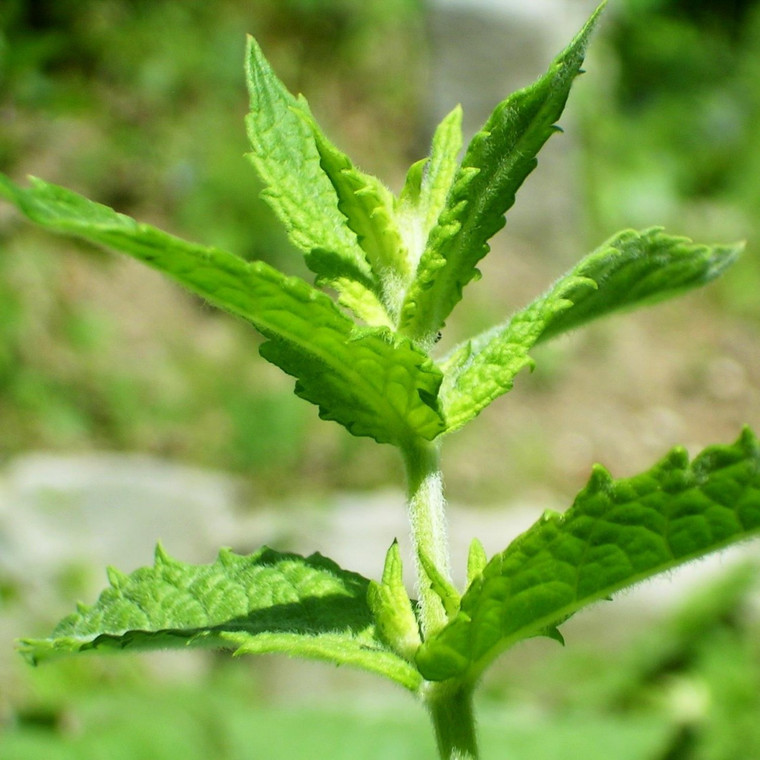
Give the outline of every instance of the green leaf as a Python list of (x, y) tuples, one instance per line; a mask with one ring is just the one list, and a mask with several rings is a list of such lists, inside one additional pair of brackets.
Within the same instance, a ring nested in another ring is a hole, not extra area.
[(355, 233), (381, 291), (381, 298), (386, 310), (395, 322), (403, 295), (403, 286), (410, 276), (408, 257), (393, 214), (394, 200), (392, 193), (376, 178), (359, 171), (352, 163), (349, 157), (336, 148), (324, 135), (313, 117), (305, 116), (321, 159), (322, 168), (332, 183), (338, 198), (338, 207), (345, 217), (349, 228)]
[(154, 566), (139, 569), (129, 575), (109, 570), (109, 586), (92, 606), (80, 605), (77, 612), (63, 619), (48, 639), (26, 639), (20, 642), (20, 652), (34, 664), (54, 657), (91, 651), (150, 650), (169, 648), (218, 648), (234, 650), (235, 654), (276, 652), (354, 666), (389, 677), (414, 691), (422, 680), (410, 664), (389, 650), (377, 637), (366, 597), (369, 581), (359, 575), (344, 570), (318, 553), (307, 557), (276, 552), (266, 547), (246, 557), (224, 549), (212, 565), (187, 565), (171, 558), (158, 546)]
[(458, 167), (458, 155), (462, 145), (462, 109), (458, 105), (442, 121), (437, 128), (433, 138), (430, 157), (412, 165), (397, 203), (397, 215), (402, 235), (406, 243), (412, 265), (416, 268), (427, 243), (429, 235), (443, 210)]
[(629, 230), (618, 233), (556, 282), (548, 292), (512, 317), (508, 322), (490, 329), (454, 349), (441, 363), (445, 376), (441, 391), (442, 408), (450, 431), (460, 427), (475, 416), (494, 399), (511, 389), (517, 372), (533, 363), (528, 353), (536, 344), (595, 319), (615, 311), (656, 302), (709, 282), (718, 276), (735, 261), (741, 250), (742, 245), (724, 246), (693, 245), (687, 238), (668, 236), (658, 227), (639, 232)]
[(736, 261), (744, 246), (743, 242), (730, 245), (697, 245), (687, 238), (667, 235), (659, 226), (642, 231), (626, 230), (618, 233), (582, 261), (561, 280), (562, 297), (573, 305), (565, 309), (553, 311), (551, 319), (539, 336), (541, 342), (609, 313), (658, 302), (711, 282)]
[(586, 488), (580, 492), (565, 515), (547, 515), (491, 560), (463, 597), (458, 617), (422, 645), (415, 660), (424, 677), (433, 681), (457, 677), (476, 678), (498, 654), (522, 639), (554, 632), (552, 628), (583, 607), (660, 573), (760, 533), (760, 442), (748, 428), (733, 445), (707, 447), (691, 464), (685, 451), (677, 447), (650, 471), (628, 479), (615, 480), (600, 466), (596, 467)]
[(461, 598), (459, 593), (453, 585), (441, 572), (436, 565), (426, 553), (420, 552), (419, 557), (426, 576), (429, 580), (431, 589), (440, 599), (444, 610), (448, 619), (451, 619), (458, 612)]
[(487, 556), (484, 548), (479, 539), (473, 538), (470, 544), (469, 548), (467, 564), (467, 586), (469, 587), (473, 582), (483, 571), (487, 563)]
[(270, 341), (260, 348), (263, 356), (297, 378), (296, 393), (320, 407), (320, 416), (337, 421), (354, 434), (394, 443), (413, 437), (434, 438), (445, 426), (435, 406), (441, 374), (427, 356), (405, 339), (393, 335), (385, 328), (359, 328), (328, 296), (297, 277), (288, 277), (262, 262), (247, 262), (225, 251), (189, 243), (88, 200), (66, 189), (34, 179), (29, 189), (19, 187), (0, 174), (0, 192), (35, 222), (54, 231), (75, 236), (124, 252), (160, 270), (216, 306), (248, 320)]
[(376, 623), (378, 635), (396, 652), (407, 660), (411, 662), (421, 642), (419, 626), (414, 609), (403, 582), (402, 565), (398, 544), (395, 540), (387, 553), (381, 582), (370, 581), (367, 596), (367, 600)]
[(603, 2), (571, 43), (554, 61), (545, 75), (532, 85), (513, 94), (498, 106), (468, 147), (439, 220), (431, 234), (419, 263), (415, 279), (407, 294), (402, 311), (401, 330), (425, 344), (431, 342), (462, 295), (463, 287), (477, 275), (476, 264), (490, 250), (487, 241), (504, 226), (506, 211), (513, 205), (517, 190), (537, 164), (536, 155), (551, 135), (557, 131), (556, 123), (562, 113), (574, 79), (580, 72), (589, 36), (603, 8)]
[(308, 122), (312, 118), (305, 100), (293, 97), (274, 73), (254, 39), (249, 36), (246, 68), (251, 110), (246, 119), (247, 130), (252, 149), (249, 157), (266, 187), (262, 195), (282, 221), (292, 242), (304, 252), (307, 266), (319, 276), (321, 283), (332, 285), (340, 292), (344, 303), (369, 322), (377, 324), (378, 316), (384, 312), (379, 306), (380, 287), (353, 232), (348, 228), (345, 218), (338, 208), (338, 198), (330, 179), (321, 168), (320, 155)]

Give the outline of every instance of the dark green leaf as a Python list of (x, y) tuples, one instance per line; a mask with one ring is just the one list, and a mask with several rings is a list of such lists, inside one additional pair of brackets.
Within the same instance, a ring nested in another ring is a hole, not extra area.
[(760, 442), (748, 428), (734, 445), (708, 447), (691, 464), (684, 449), (675, 449), (650, 471), (631, 478), (615, 480), (600, 466), (596, 467), (588, 484), (565, 515), (547, 515), (492, 560), (463, 596), (459, 616), (420, 647), (416, 660), (422, 674), (431, 681), (463, 676), (474, 680), (500, 652), (527, 637), (551, 634), (554, 627), (581, 608), (650, 577), (760, 533)]

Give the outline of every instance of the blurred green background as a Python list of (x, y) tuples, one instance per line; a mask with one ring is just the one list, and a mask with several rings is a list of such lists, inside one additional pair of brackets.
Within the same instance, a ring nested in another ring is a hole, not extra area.
[[(744, 422), (760, 427), (760, 214), (760, 5), (753, 1), (613, 0), (568, 107), (566, 145), (582, 213), (565, 220), (569, 237), (583, 241), (579, 257), (621, 227), (659, 225), (705, 242), (747, 239), (745, 258), (721, 282), (678, 302), (592, 328), (541, 351), (537, 371), (447, 445), (445, 460), (451, 501), (496, 510), (514, 502), (567, 504), (598, 460), (620, 477), (647, 467), (676, 442), (694, 448), (735, 438)], [(290, 89), (304, 92), (327, 133), (366, 170), (381, 175), (397, 191), (408, 164), (423, 155), (430, 132), (425, 94), (435, 73), (428, 33), (430, 8), (419, 0), (101, 0), (29, 2), (6, 0), (0, 6), (0, 169), (18, 179), (29, 173), (63, 184), (163, 229), (304, 275), (303, 266), (265, 205), (245, 153), (244, 33), (254, 34)], [(247, 326), (215, 312), (138, 264), (31, 229), (5, 206), (0, 209), (0, 468), (32, 452), (134, 452), (235, 474), (245, 483), (245, 509), (254, 514), (259, 503), (306, 504), (322, 510), (331, 493), (368, 494), (397, 486), (401, 475), (394, 453), (318, 420), (314, 409), (292, 396), (292, 382), (257, 357), (258, 338)], [(268, 662), (228, 662), (222, 658), (99, 660), (60, 663), (34, 671), (0, 657), (0, 756), (10, 760), (105, 757), (186, 758), (432, 757), (424, 714), (409, 719), (403, 698), (361, 676), (310, 666), (284, 671)], [(522, 657), (506, 658), (481, 695), (485, 757), (668, 760), (754, 760), (760, 756), (760, 679), (755, 570), (741, 567), (658, 621), (655, 629), (611, 633), (592, 617), (562, 652), (553, 643), (527, 643)], [(507, 228), (441, 345), (485, 327), (536, 295), (568, 265)], [(47, 630), (55, 615), (26, 598), (37, 589), (20, 581), (0, 562), (1, 641)], [(55, 586), (67, 609), (84, 587), (74, 567), (65, 569)]]

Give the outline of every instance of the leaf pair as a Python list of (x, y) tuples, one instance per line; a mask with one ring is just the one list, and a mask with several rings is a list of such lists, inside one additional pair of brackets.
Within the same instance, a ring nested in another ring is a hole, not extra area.
[(486, 564), (473, 560), (470, 584), (447, 626), (420, 644), (418, 625), (401, 579), (401, 563), (396, 543), (390, 549), (381, 582), (369, 581), (316, 554), (306, 558), (264, 549), (246, 558), (224, 550), (212, 565), (195, 566), (178, 563), (158, 548), (155, 565), (126, 576), (110, 570), (110, 585), (93, 607), (83, 607), (60, 623), (49, 639), (22, 641), (22, 651), (33, 663), (55, 656), (92, 650), (197, 647), (233, 648), (237, 654), (277, 652), (355, 666), (384, 676), (415, 692), (427, 681), (474, 681), (499, 653), (523, 639), (539, 635), (558, 637), (556, 626), (583, 607), (663, 571), (760, 533), (760, 441), (747, 429), (734, 445), (709, 447), (690, 463), (683, 449), (675, 449), (650, 471), (617, 481), (599, 466), (566, 514), (547, 515)]

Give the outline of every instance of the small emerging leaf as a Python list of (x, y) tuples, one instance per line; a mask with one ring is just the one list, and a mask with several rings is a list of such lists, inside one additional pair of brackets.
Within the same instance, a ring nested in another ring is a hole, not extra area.
[(367, 596), (369, 606), (375, 619), (378, 635), (396, 652), (407, 660), (411, 662), (421, 642), (419, 626), (414, 609), (403, 582), (402, 565), (398, 544), (395, 540), (387, 553), (381, 582), (370, 581)]
[(488, 561), (486, 553), (482, 544), (477, 538), (473, 538), (470, 544), (467, 563), (467, 586), (469, 587), (472, 583), (483, 571)]
[(446, 204), (446, 200), (457, 170), (459, 152), (462, 145), (462, 110), (459, 105), (441, 121), (434, 135), (429, 158), (412, 165), (399, 198), (397, 214), (402, 235), (406, 243), (412, 266), (416, 268), (428, 241), (429, 236)]
[(490, 329), (454, 349), (442, 363), (445, 379), (441, 391), (441, 402), (449, 430), (457, 429), (471, 419), (493, 400), (511, 389), (517, 372), (533, 363), (529, 353), (536, 344), (612, 312), (661, 300), (710, 282), (734, 262), (742, 249), (742, 245), (724, 246), (695, 245), (685, 238), (669, 236), (658, 227), (639, 232), (628, 230), (614, 236), (557, 281), (550, 291), (513, 316), (508, 322)]
[(690, 464), (684, 449), (675, 449), (650, 471), (631, 478), (615, 480), (600, 466), (596, 467), (588, 484), (565, 515), (540, 520), (502, 553), (494, 557), (463, 596), (458, 617), (422, 645), (415, 660), (425, 679), (438, 680), (459, 677), (475, 679), (500, 652), (521, 640), (536, 635), (556, 635), (556, 626), (579, 609), (650, 577), (760, 533), (760, 442), (748, 428), (734, 445), (708, 447)]
[(370, 266), (384, 306), (395, 324), (403, 291), (403, 285), (409, 278), (409, 261), (393, 213), (393, 194), (376, 178), (359, 171), (347, 156), (335, 147), (322, 132), (313, 117), (305, 116), (321, 159), (321, 166), (332, 183), (338, 198), (338, 207), (345, 217), (349, 228), (354, 232)]
[(440, 599), (447, 617), (449, 619), (456, 615), (459, 610), (460, 600), (460, 594), (450, 581), (443, 575), (437, 567), (423, 551), (419, 555), (422, 566), (434, 592)]
[(21, 653), (34, 664), (54, 657), (91, 651), (146, 650), (181, 647), (233, 649), (236, 654), (276, 652), (358, 667), (386, 676), (413, 690), (420, 684), (419, 674), (404, 660), (388, 649), (377, 636), (366, 600), (368, 581), (359, 575), (343, 570), (319, 553), (306, 558), (293, 554), (283, 554), (265, 548), (247, 557), (223, 550), (213, 564), (194, 566), (171, 559), (158, 547), (154, 566), (138, 569), (129, 576), (109, 571), (110, 586), (92, 607), (80, 606), (77, 612), (62, 620), (47, 640), (24, 639), (20, 644)]

